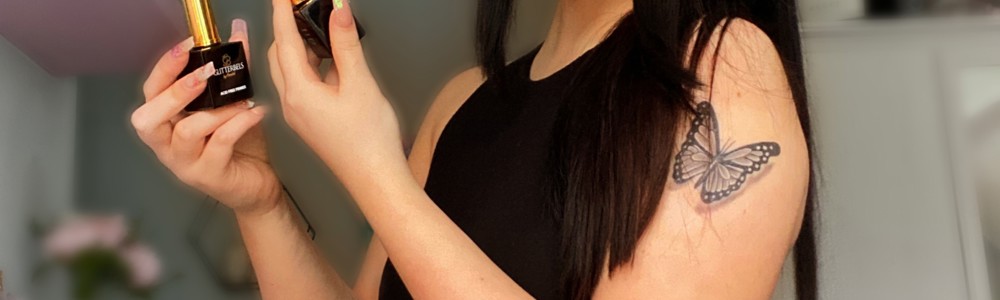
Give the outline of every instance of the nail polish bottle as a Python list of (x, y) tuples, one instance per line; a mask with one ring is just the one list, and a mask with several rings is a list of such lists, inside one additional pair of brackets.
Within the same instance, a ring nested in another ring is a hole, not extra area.
[[(329, 37), (329, 25), (334, 5), (331, 0), (292, 0), (294, 16), (300, 33), (306, 43), (319, 58), (332, 58)], [(364, 37), (365, 32), (355, 17), (355, 22), (359, 37)]]
[(183, 0), (190, 31), (195, 43), (194, 47), (189, 54), (189, 60), (180, 77), (182, 77), (213, 61), (216, 68), (215, 74), (208, 78), (205, 91), (190, 103), (185, 109), (191, 111), (210, 109), (251, 98), (254, 94), (246, 55), (242, 42), (221, 42), (218, 34), (209, 0)]

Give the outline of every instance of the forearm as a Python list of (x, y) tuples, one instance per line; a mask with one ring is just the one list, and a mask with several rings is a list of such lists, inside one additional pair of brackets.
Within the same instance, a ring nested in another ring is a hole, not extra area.
[(362, 211), (377, 234), (410, 293), (417, 298), (438, 299), (462, 298), (474, 295), (486, 299), (524, 299), (532, 297), (498, 267), (441, 209), (437, 207), (412, 176), (404, 163), (391, 163), (392, 167), (369, 168), (365, 174), (358, 174), (345, 182)]
[(237, 214), (237, 221), (257, 276), (261, 294), (263, 299), (348, 299), (352, 298), (350, 289), (326, 260), (301, 226), (288, 201), (283, 199), (275, 208), (259, 214)]

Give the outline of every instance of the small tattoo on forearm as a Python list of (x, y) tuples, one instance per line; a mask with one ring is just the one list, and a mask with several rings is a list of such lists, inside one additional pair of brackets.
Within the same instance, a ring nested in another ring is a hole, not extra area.
[(708, 102), (702, 102), (697, 105), (695, 115), (688, 133), (675, 159), (673, 177), (674, 181), (678, 184), (682, 184), (692, 179), (696, 179), (694, 188), (700, 189), (701, 200), (708, 205), (723, 200), (740, 189), (750, 175), (762, 169), (764, 165), (768, 163), (770, 158), (780, 154), (780, 146), (774, 142), (760, 142), (747, 145), (728, 151), (730, 144), (721, 145), (718, 121), (713, 106)]

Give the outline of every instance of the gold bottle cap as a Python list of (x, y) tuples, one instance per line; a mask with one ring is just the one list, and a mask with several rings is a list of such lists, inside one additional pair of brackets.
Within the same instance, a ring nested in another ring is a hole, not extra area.
[(290, 0), (293, 6), (296, 6), (300, 4), (309, 1), (307, 0)]
[(190, 32), (194, 39), (195, 47), (204, 47), (220, 43), (221, 41), (218, 34), (209, 0), (183, 0)]

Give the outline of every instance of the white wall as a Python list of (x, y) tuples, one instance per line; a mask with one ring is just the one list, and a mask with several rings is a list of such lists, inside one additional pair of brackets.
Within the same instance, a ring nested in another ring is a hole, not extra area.
[(34, 218), (59, 215), (67, 212), (71, 206), (74, 157), (74, 131), (76, 112), (76, 84), (74, 79), (53, 78), (31, 61), (5, 39), (0, 38), (0, 270), (4, 271), (5, 289), (19, 295), (29, 294), (30, 276), (35, 267), (33, 239), (28, 227)]

